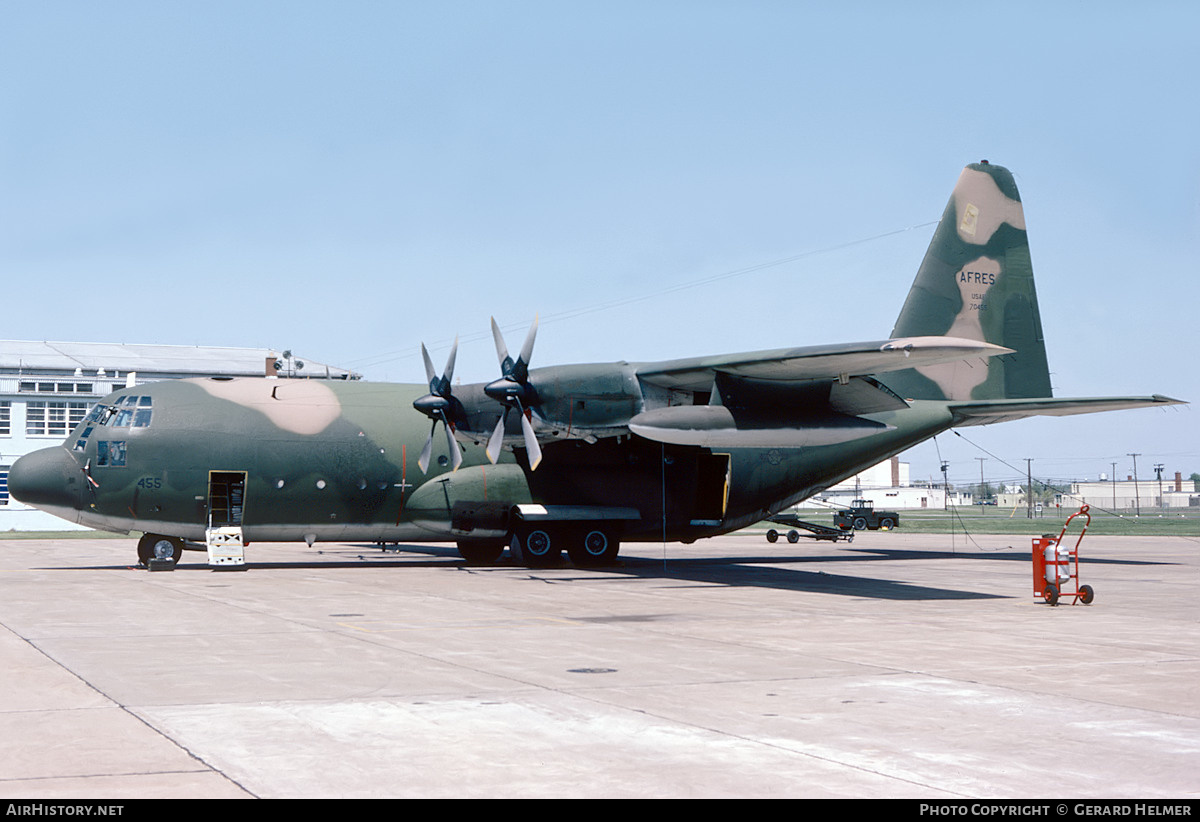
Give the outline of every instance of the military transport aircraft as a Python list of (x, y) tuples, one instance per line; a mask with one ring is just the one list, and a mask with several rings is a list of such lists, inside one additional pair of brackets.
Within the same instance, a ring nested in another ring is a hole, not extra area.
[(126, 388), (104, 398), (62, 445), (26, 454), (11, 467), (8, 486), (13, 497), (73, 522), (101, 530), (144, 533), (137, 550), (143, 564), (177, 561), (183, 547), (206, 548), (214, 565), (215, 546), (270, 541), (454, 541), (469, 563), (494, 563), (507, 546), (518, 561), (534, 567), (560, 561), (563, 548), (580, 567), (612, 563), (621, 541), (691, 541), (733, 531), (766, 518), (857, 472), (952, 427), (986, 424), (1037, 415), (1061, 415), (1174, 404), (1167, 396), (1053, 399), (1021, 202), (1011, 173), (986, 161), (964, 168), (889, 339), (647, 363), (622, 362), (530, 368), (537, 320), (514, 360), (492, 320), (501, 376), (490, 384), (452, 385), (456, 346), (439, 376), (423, 346), (426, 385), (262, 378), (174, 380)]

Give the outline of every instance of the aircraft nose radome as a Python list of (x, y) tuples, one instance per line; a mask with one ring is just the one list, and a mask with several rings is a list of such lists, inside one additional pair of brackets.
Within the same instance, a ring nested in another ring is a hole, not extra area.
[(61, 447), (54, 447), (39, 450), (21, 457), (11, 466), (8, 478), (8, 487), (10, 495), (23, 503), (40, 508), (46, 507), (78, 509), (80, 505), (82, 485), (86, 480), (80, 467), (67, 451)]

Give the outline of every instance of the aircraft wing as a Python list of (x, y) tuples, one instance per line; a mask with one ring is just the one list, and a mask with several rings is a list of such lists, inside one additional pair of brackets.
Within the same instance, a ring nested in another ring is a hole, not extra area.
[(673, 391), (711, 392), (720, 402), (650, 408), (628, 420), (629, 431), (645, 438), (666, 443), (711, 447), (805, 447), (846, 442), (890, 430), (890, 425), (868, 419), (864, 415), (907, 408), (905, 400), (870, 376), (921, 365), (961, 361), (1010, 353), (1010, 349), (983, 342), (957, 338), (928, 336), (672, 361), (638, 367), (637, 378), (646, 384)]
[(975, 340), (936, 336), (894, 338), (881, 341), (783, 349), (734, 355), (692, 358), (642, 365), (636, 371), (641, 381), (669, 389), (707, 391), (712, 388), (716, 373), (751, 379), (789, 382), (827, 378), (850, 378), (928, 365), (1013, 353), (1011, 349)]
[(976, 402), (959, 402), (951, 405), (951, 410), (959, 421), (958, 426), (983, 425), (1020, 419), (1032, 416), (1061, 416), (1128, 409), (1184, 404), (1183, 401), (1157, 394), (1146, 396), (1079, 398), (1052, 398), (995, 400)]

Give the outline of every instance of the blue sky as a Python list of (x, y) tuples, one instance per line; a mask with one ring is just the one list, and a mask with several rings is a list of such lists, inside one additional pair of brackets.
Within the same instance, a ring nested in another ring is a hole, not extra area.
[[(422, 381), (421, 340), (440, 363), (456, 333), (462, 335), (457, 374), (465, 380), (489, 379), (498, 372), (487, 323), (494, 314), (515, 349), (535, 314), (542, 318), (534, 364), (639, 360), (882, 338), (888, 334), (962, 165), (984, 158), (1013, 170), (1023, 196), (1056, 395), (1163, 394), (1200, 401), (1195, 352), (1200, 289), (1200, 112), (1194, 87), (1200, 75), (1200, 8), (1194, 3), (917, 4), (740, 2), (293, 2), (0, 2), (0, 269), (5, 277), (3, 338), (277, 347), (362, 371), (370, 379)], [(951, 479), (975, 480), (983, 456), (988, 477), (1015, 477), (1032, 456), (1038, 477), (1093, 477), (1116, 461), (1123, 477), (1137, 451), (1140, 475), (1161, 461), (1170, 473), (1200, 471), (1196, 412), (1189, 407), (969, 428), (908, 452), (914, 478), (937, 475), (939, 457), (951, 461)]]

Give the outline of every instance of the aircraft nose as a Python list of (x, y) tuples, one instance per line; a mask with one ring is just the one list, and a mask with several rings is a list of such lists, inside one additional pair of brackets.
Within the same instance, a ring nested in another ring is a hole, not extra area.
[(79, 465), (63, 447), (44, 448), (21, 457), (9, 468), (8, 487), (11, 496), (25, 504), (44, 509), (57, 508), (80, 509), (83, 486), (86, 479)]

